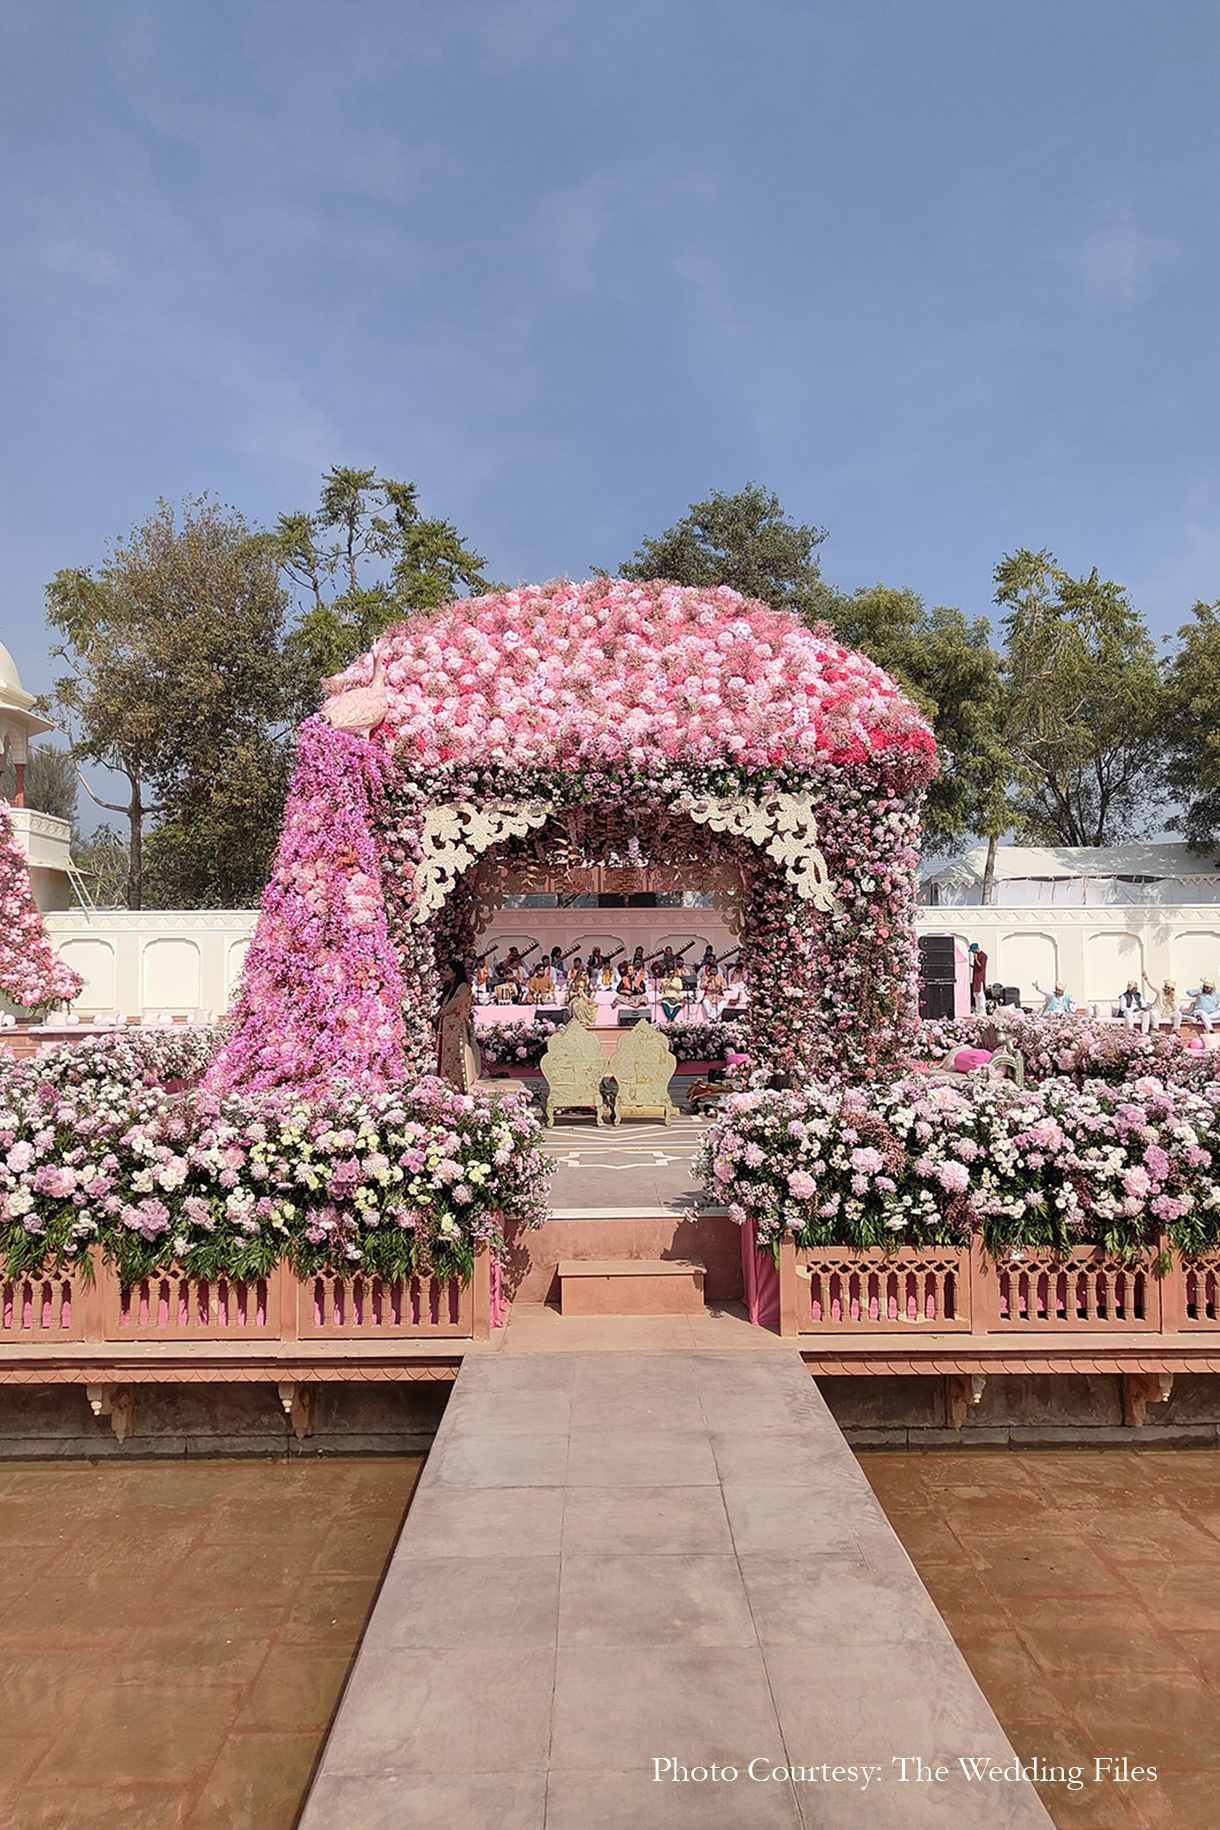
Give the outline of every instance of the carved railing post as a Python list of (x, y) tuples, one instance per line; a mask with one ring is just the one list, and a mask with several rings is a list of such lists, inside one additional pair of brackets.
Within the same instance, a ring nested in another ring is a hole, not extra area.
[(470, 1332), (473, 1339), (480, 1340), (490, 1339), (491, 1330), (491, 1287), (489, 1246), (485, 1240), (476, 1241), (471, 1283), (468, 1289), (472, 1310)]
[(801, 1281), (798, 1275), (795, 1242), (790, 1234), (786, 1233), (781, 1237), (778, 1268), (779, 1278), (779, 1332), (782, 1337), (796, 1336), (801, 1330), (800, 1304), (801, 1290)]

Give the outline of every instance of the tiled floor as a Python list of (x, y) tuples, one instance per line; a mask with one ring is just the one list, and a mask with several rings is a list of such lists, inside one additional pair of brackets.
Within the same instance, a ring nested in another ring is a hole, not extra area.
[(0, 1469), (0, 1822), (6, 1830), (290, 1830), (421, 1466), (417, 1458), (387, 1458), (364, 1462), (28, 1465)]
[(860, 1457), (869, 1479), (1013, 1743), (1024, 1755), (1083, 1765), (1091, 1775), (1095, 1757), (1121, 1755), (1159, 1771), (1157, 1784), (1089, 1785), (1072, 1794), (1059, 1785), (1043, 1787), (1043, 1797), (1060, 1830), (1213, 1829), (1220, 1821), (1220, 1458), (1210, 1452), (1113, 1451), (1053, 1453), (872, 1454)]

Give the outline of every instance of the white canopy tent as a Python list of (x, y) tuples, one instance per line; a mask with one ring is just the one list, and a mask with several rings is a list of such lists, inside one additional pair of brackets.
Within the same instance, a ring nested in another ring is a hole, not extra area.
[[(1002, 846), (997, 849), (992, 904), (996, 907), (1162, 905), (1220, 903), (1220, 851), (1195, 852), (1182, 841), (1101, 847)], [(923, 881), (919, 900), (926, 906), (956, 907), (980, 906), (987, 847), (982, 844)]]

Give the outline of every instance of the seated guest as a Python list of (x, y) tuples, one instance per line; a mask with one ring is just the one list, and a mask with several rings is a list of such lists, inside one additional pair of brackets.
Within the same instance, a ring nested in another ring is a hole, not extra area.
[(1040, 1015), (1070, 1014), (1076, 1010), (1076, 1001), (1067, 994), (1062, 984), (1056, 983), (1053, 992), (1045, 993), (1035, 980), (1032, 988), (1045, 999)]
[(1145, 1035), (1150, 1031), (1152, 1016), (1153, 1001), (1145, 1002), (1139, 990), (1137, 981), (1129, 981), (1118, 1002), (1118, 1010), (1126, 1028), (1132, 1030), (1139, 1027)]
[(1175, 984), (1171, 981), (1166, 980), (1158, 992), (1153, 981), (1144, 973), (1144, 982), (1155, 992), (1151, 1002), (1153, 1020), (1158, 1028), (1166, 1026), (1175, 1034), (1180, 1031), (1182, 1016), (1178, 1003)]
[(1220, 1007), (1220, 995), (1212, 981), (1204, 979), (1199, 990), (1188, 993), (1192, 1000), (1188, 1014), (1210, 1034), (1213, 1030)]

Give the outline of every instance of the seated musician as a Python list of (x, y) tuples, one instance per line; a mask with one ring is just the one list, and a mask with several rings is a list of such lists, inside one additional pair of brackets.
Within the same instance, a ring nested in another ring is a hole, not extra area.
[(526, 993), (528, 1001), (538, 1004), (547, 1004), (553, 1002), (554, 992), (549, 960), (544, 956), (534, 967), (527, 982)]
[(473, 979), (473, 988), (476, 1000), (480, 1002), (487, 1002), (491, 994), (491, 977), (486, 956), (477, 959)]
[(643, 1003), (646, 999), (646, 982), (643, 964), (633, 959), (621, 968), (618, 991), (621, 999), (626, 1002)]
[(497, 966), (493, 981), (492, 994), (496, 1005), (509, 1005), (517, 1002), (519, 994), (517, 979), (505, 970), (504, 963)]
[(702, 996), (706, 1020), (713, 1022), (718, 1021), (721, 1005), (728, 993), (728, 987), (720, 972), (718, 965), (713, 959), (712, 965), (703, 971)]
[(674, 971), (662, 979), (660, 987), (660, 1000), (662, 1012), (667, 1022), (674, 1022), (684, 1007), (684, 988), (681, 973)]
[(556, 981), (563, 976), (565, 971), (562, 947), (557, 943), (550, 951), (549, 962), (552, 979)]
[(667, 946), (661, 954), (653, 962), (654, 976), (660, 982), (672, 976), (678, 969), (678, 965), (674, 951), (671, 946)]
[(504, 976), (510, 978), (516, 983), (520, 981), (524, 975), (524, 963), (518, 947), (512, 946), (501, 966), (501, 971)]
[(711, 943), (707, 943), (697, 969), (700, 975), (706, 974), (708, 970), (714, 968), (717, 963), (715, 952)]
[(714, 1109), (723, 1097), (736, 1090), (733, 1078), (728, 1075), (727, 1069), (711, 1067), (706, 1076), (694, 1079), (686, 1093), (686, 1099), (689, 1110), (699, 1115)]

